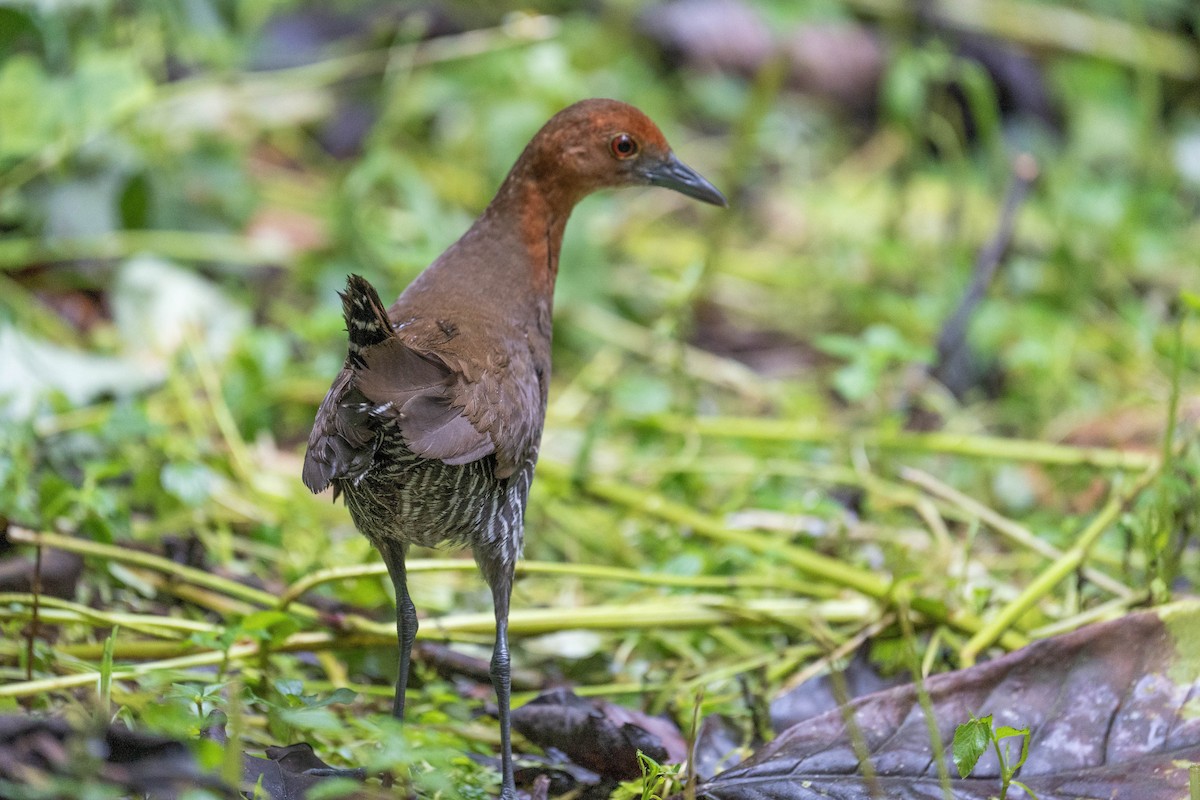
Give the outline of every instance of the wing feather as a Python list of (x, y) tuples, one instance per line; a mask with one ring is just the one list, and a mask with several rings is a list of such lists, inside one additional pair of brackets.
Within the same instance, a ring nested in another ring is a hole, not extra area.
[[(460, 466), (496, 454), (495, 477), (508, 479), (537, 455), (546, 389), (546, 370), (534, 366), (550, 354), (531, 351), (526, 336), (504, 335), (503, 328), (472, 319), (454, 327), (430, 318), (408, 319), (394, 326), (369, 282), (351, 275), (342, 302), (351, 339), (346, 363), (320, 407), (309, 441), (302, 476), (309, 489), (318, 493), (337, 480), (359, 481), (371, 468), (384, 429), (394, 425), (411, 451), (422, 457)], [(477, 347), (482, 340), (493, 352), (485, 359), (466, 357), (465, 346)]]

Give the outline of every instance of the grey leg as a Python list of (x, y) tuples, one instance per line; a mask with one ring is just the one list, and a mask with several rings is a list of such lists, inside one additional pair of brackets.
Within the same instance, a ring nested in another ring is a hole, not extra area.
[(499, 721), (501, 734), (502, 784), (501, 800), (516, 800), (511, 740), (510, 704), (511, 684), (511, 670), (507, 631), (510, 599), (513, 576), (512, 567), (508, 566), (506, 575), (501, 575), (491, 582), (496, 623), (496, 638), (490, 668), (490, 674), (497, 698)]
[(393, 706), (393, 716), (400, 721), (404, 718), (405, 699), (411, 660), (411, 652), (418, 628), (416, 610), (407, 590), (405, 560), (407, 545), (398, 542), (386, 541), (378, 544), (395, 589), (396, 601), (396, 625), (399, 650), (399, 667)]

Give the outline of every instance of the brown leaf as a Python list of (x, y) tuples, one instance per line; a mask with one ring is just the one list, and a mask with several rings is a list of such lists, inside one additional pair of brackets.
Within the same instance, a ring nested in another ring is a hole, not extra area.
[(0, 591), (26, 593), (34, 591), (35, 585), (42, 594), (65, 599), (74, 599), (76, 591), (76, 586), (83, 570), (83, 558), (76, 554), (47, 547), (43, 552), (39, 572), (36, 559), (24, 556), (14, 556), (0, 560)]
[(243, 787), (252, 787), (259, 785), (275, 800), (303, 800), (311, 788), (332, 777), (345, 777), (363, 781), (367, 772), (363, 769), (345, 769), (333, 768), (321, 760), (308, 743), (303, 742), (292, 745), (266, 747), (267, 759), (243, 754)]
[(235, 798), (236, 792), (222, 784), (216, 776), (202, 773), (185, 744), (157, 735), (131, 730), (119, 724), (78, 728), (62, 718), (18, 715), (0, 716), (0, 781), (19, 788), (25, 786), (38, 787), (37, 797), (58, 797), (77, 796), (85, 787), (95, 791), (105, 788), (161, 800), (172, 800), (190, 789), (205, 788), (215, 797)]
[[(998, 763), (990, 750), (967, 779), (958, 779), (949, 751), (955, 727), (975, 716), (994, 715), (996, 726), (1029, 727), (1032, 733), (1028, 760), (1017, 776), (1042, 800), (1088, 797), (1176, 800), (1188, 792), (1188, 764), (1200, 761), (1200, 717), (1195, 708), (1200, 681), (1200, 602), (1189, 602), (1131, 615), (1040, 642), (977, 667), (933, 677), (926, 681), (949, 775), (952, 798), (978, 800), (999, 794)], [(847, 706), (877, 776), (873, 782), (865, 778), (841, 710), (835, 710), (793, 726), (741, 765), (700, 786), (697, 795), (715, 800), (790, 800), (942, 797), (926, 720), (910, 684), (864, 697)]]
[(538, 746), (560, 749), (574, 762), (607, 778), (626, 780), (638, 777), (641, 772), (636, 756), (639, 750), (660, 763), (678, 763), (686, 759), (686, 743), (677, 728), (669, 721), (601, 701), (591, 701), (577, 696), (568, 690), (558, 690), (543, 694), (512, 712), (512, 727)]
[[(835, 709), (839, 706), (838, 695), (830, 675), (823, 675), (806, 681), (775, 698), (770, 705), (771, 727), (777, 732), (781, 732), (803, 721)], [(846, 694), (841, 700), (850, 700), (908, 682), (911, 676), (906, 672), (900, 675), (886, 676), (881, 674), (867, 656), (870, 647), (859, 648), (840, 675)]]

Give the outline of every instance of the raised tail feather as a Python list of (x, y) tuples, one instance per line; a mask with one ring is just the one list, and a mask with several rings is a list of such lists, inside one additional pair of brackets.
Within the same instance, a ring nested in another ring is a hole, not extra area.
[(349, 340), (347, 364), (335, 380), (319, 409), (309, 439), (302, 475), (304, 482), (312, 492), (319, 492), (328, 487), (334, 478), (359, 479), (370, 466), (374, 452), (375, 431), (368, 418), (365, 399), (354, 386), (355, 371), (366, 367), (364, 353), (368, 348), (382, 344), (392, 336), (392, 328), (385, 309), (375, 289), (361, 276), (349, 275), (345, 292), (340, 293)]
[(348, 275), (346, 291), (340, 293), (349, 340), (348, 348), (350, 357), (355, 359), (367, 347), (380, 344), (391, 336), (392, 328), (386, 310), (373, 286), (360, 275)]

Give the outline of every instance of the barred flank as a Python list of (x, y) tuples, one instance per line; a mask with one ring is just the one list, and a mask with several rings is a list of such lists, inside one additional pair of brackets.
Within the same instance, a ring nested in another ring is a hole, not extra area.
[(431, 548), (447, 542), (457, 545), (469, 545), (488, 556), (483, 561), (497, 560), (509, 565), (519, 557), (522, 546), (524, 509), (533, 473), (534, 457), (525, 461), (520, 471), (510, 480), (495, 479), (493, 459), (487, 458), (457, 466), (419, 457), (408, 449), (396, 428), (388, 428), (381, 435), (373, 468), (358, 481), (344, 481), (340, 484), (357, 527), (372, 541), (397, 540)]

